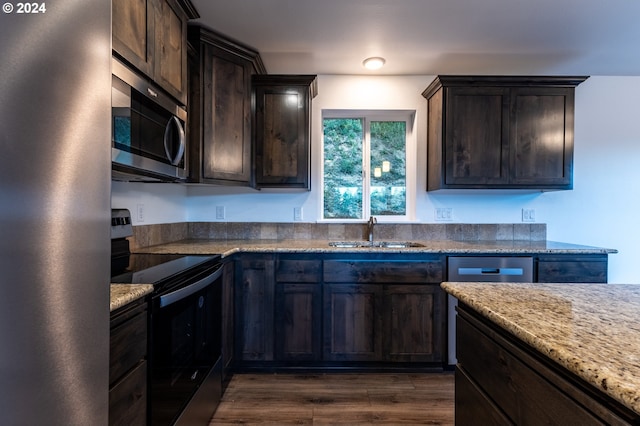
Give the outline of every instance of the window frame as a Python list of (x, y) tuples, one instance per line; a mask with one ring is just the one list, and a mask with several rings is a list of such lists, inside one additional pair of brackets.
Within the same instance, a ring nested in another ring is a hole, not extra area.
[[(320, 189), (319, 217), (321, 222), (334, 223), (360, 223), (368, 220), (371, 214), (370, 196), (371, 192), (369, 174), (373, 172), (370, 164), (370, 121), (405, 121), (406, 125), (405, 144), (405, 161), (406, 215), (374, 215), (379, 222), (408, 222), (415, 221), (416, 189), (417, 184), (416, 179), (417, 154), (416, 131), (416, 110), (380, 110), (358, 109), (323, 109), (321, 116), (321, 158)], [(324, 182), (325, 178), (324, 167), (324, 119), (338, 119), (342, 118), (363, 119), (363, 127), (364, 137), (362, 153), (363, 169), (363, 205), (362, 218), (355, 219), (343, 218), (324, 218)]]

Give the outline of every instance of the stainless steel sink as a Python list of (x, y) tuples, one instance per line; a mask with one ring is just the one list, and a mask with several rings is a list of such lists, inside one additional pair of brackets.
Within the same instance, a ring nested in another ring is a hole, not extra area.
[(424, 245), (419, 243), (414, 242), (402, 241), (376, 241), (372, 242), (366, 241), (333, 241), (329, 242), (329, 246), (339, 248), (403, 248), (420, 247), (424, 247)]

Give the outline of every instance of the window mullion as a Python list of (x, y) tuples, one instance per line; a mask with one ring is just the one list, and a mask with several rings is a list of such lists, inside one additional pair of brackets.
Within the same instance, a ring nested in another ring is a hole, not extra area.
[(370, 186), (371, 166), (370, 161), (371, 157), (370, 144), (370, 120), (367, 116), (363, 118), (364, 123), (363, 142), (363, 169), (364, 173), (363, 182), (363, 218), (368, 219), (371, 211), (370, 198)]

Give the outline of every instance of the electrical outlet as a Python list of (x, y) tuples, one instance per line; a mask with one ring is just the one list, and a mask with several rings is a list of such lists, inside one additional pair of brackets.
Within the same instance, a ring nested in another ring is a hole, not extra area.
[(452, 221), (453, 219), (453, 213), (452, 208), (436, 208), (435, 211), (435, 220), (439, 222), (448, 221)]
[(535, 209), (522, 209), (522, 222), (535, 222)]
[(303, 219), (303, 212), (302, 207), (295, 207), (294, 210), (294, 221), (302, 221)]
[(136, 222), (139, 223), (143, 223), (145, 220), (145, 208), (144, 204), (137, 204), (136, 209)]
[(225, 210), (225, 206), (216, 206), (215, 209), (215, 215), (217, 220), (224, 220), (226, 215)]

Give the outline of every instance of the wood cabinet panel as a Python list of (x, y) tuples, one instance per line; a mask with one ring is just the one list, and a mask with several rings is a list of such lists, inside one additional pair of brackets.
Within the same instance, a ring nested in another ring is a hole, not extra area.
[(444, 306), (445, 296), (443, 291), (437, 284), (431, 285), (425, 284), (421, 285), (386, 285), (384, 289), (383, 307), (385, 311), (383, 317), (384, 355), (387, 360), (397, 362), (439, 362), (443, 360), (444, 321), (445, 317)]
[(154, 80), (183, 104), (187, 104), (187, 27), (188, 17), (178, 3), (174, 0), (158, 0), (158, 14), (155, 30), (155, 65)]
[(147, 340), (148, 334), (147, 301), (143, 298), (112, 312), (110, 322), (109, 413), (109, 425), (146, 425), (147, 409)]
[(109, 392), (109, 424), (113, 426), (117, 425), (122, 426), (132, 426), (137, 425), (142, 426), (147, 424), (147, 411), (146, 407), (147, 401), (147, 361), (142, 361), (124, 377), (112, 386)]
[(455, 420), (457, 425), (488, 425), (503, 426), (514, 425), (483, 391), (478, 388), (474, 382), (468, 377), (464, 369), (456, 369), (455, 378)]
[(446, 120), (447, 135), (445, 153), (446, 153), (445, 182), (452, 185), (477, 184), (505, 184), (509, 182), (509, 156), (508, 123), (502, 112), (508, 104), (508, 90), (503, 88), (456, 88), (449, 89)]
[(256, 258), (242, 259), (236, 262), (236, 272), (239, 278), (238, 286), (236, 293), (236, 304), (238, 308), (235, 319), (236, 327), (236, 355), (243, 361), (272, 361), (274, 357), (274, 295), (275, 291), (274, 270), (274, 262), (271, 256), (263, 258)]
[(321, 301), (322, 296), (321, 291), (322, 287), (319, 282), (314, 284), (302, 283), (276, 283), (276, 333), (275, 337), (276, 351), (276, 359), (280, 361), (317, 361), (321, 359)]
[(141, 359), (145, 358), (147, 351), (147, 322), (146, 311), (142, 311), (125, 322), (111, 329), (110, 342), (110, 367), (109, 371), (110, 383), (116, 380), (138, 363)]
[(276, 268), (276, 281), (281, 282), (314, 283), (321, 281), (322, 267), (322, 261), (318, 260), (302, 259), (281, 258), (277, 261)]
[(310, 189), (311, 100), (316, 95), (316, 75), (255, 75), (252, 82), (255, 110), (254, 114), (255, 176), (255, 184), (256, 188), (267, 187), (294, 188)]
[(189, 0), (113, 0), (112, 5), (112, 47), (115, 53), (156, 83), (183, 105), (187, 104), (187, 25), (189, 18), (198, 17)]
[(324, 284), (324, 341), (323, 356), (325, 360), (336, 361), (382, 361), (382, 285), (370, 284)]
[(401, 260), (391, 261), (377, 260), (373, 261), (345, 259), (346, 260), (324, 260), (324, 282), (333, 282), (372, 283), (441, 283), (444, 279), (443, 262), (439, 259)]
[(532, 185), (536, 184), (565, 186), (569, 188), (572, 184), (573, 123), (574, 113), (574, 90), (567, 88), (515, 88), (511, 90), (510, 123), (510, 142), (512, 171), (511, 182), (515, 184)]
[(252, 186), (251, 78), (253, 74), (266, 72), (257, 51), (210, 30), (199, 26), (190, 26), (188, 33), (188, 39), (193, 48), (190, 57), (189, 83), (190, 103), (189, 140), (190, 144), (189, 167), (190, 181), (210, 184)]
[(488, 400), (515, 424), (578, 424), (582, 425), (631, 424), (636, 421), (637, 415), (559, 365), (463, 304), (459, 304), (457, 321), (458, 363), (455, 375), (464, 374), (465, 380), (456, 380), (456, 405), (462, 404), (464, 400), (458, 400), (458, 392), (462, 397), (473, 392), (482, 394), (484, 398), (475, 398), (479, 405)]
[(571, 256), (541, 256), (536, 259), (537, 269), (537, 282), (545, 283), (546, 282), (551, 283), (555, 282), (562, 283), (606, 283), (608, 279), (608, 255), (575, 256)]
[(506, 414), (516, 424), (523, 424), (533, 422), (528, 424), (598, 424), (596, 419), (559, 390), (549, 385), (544, 378), (528, 367), (517, 358), (473, 327), (463, 317), (459, 316), (457, 326), (457, 337), (459, 342), (457, 354), (459, 367), (480, 384), (483, 390)]
[(112, 44), (113, 50), (149, 77), (153, 75), (154, 36), (155, 32), (155, 5), (154, 0), (112, 0)]
[(452, 189), (572, 189), (573, 155), (574, 97), (575, 87), (588, 77), (509, 77), (439, 76), (422, 94), (428, 101), (428, 157), (427, 190)]

